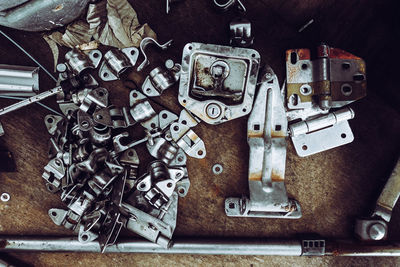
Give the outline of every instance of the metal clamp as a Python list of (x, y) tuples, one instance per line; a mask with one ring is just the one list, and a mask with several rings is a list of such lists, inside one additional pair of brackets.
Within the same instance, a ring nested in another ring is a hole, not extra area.
[(136, 64), (139, 54), (139, 50), (134, 47), (125, 48), (120, 50), (116, 49), (109, 50), (104, 56), (104, 60), (99, 70), (99, 77), (104, 81), (111, 81), (119, 79), (121, 74), (130, 68), (131, 68)]
[(79, 75), (84, 71), (88, 69), (93, 69), (97, 68), (100, 62), (102, 57), (102, 53), (98, 50), (92, 50), (87, 52), (83, 52), (79, 50), (75, 49), (73, 49), (66, 53), (65, 55), (66, 65), (67, 63), (69, 69), (71, 70), (74, 75)]
[(227, 216), (242, 217), (279, 218), (296, 219), (301, 217), (301, 213), (300, 206), (296, 200), (292, 200), (288, 198), (284, 182), (285, 171), (286, 153), (287, 121), (277, 77), (273, 72), (271, 68), (267, 67), (260, 86), (256, 100), (248, 121), (248, 128), (247, 132), (250, 149), (249, 164), (249, 182), (250, 198), (227, 198), (225, 201), (225, 211)]
[(179, 79), (179, 74), (181, 67), (179, 64), (175, 64), (172, 60), (168, 60), (165, 67), (161, 66), (154, 69), (150, 72), (149, 76), (147, 76), (142, 86), (142, 92), (149, 97), (161, 96), (162, 92), (172, 87)]

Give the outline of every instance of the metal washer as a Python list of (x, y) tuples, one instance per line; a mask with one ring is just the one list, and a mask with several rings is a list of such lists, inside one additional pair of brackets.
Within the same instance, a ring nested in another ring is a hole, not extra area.
[(215, 175), (218, 175), (222, 173), (223, 172), (223, 168), (221, 164), (215, 164), (214, 166), (213, 164), (212, 170)]
[(8, 202), (10, 199), (10, 195), (7, 193), (2, 193), (0, 197), (0, 200), (4, 202)]

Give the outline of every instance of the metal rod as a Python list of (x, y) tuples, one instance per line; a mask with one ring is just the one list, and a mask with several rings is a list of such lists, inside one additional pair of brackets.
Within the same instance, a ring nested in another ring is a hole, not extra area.
[[(278, 256), (294, 256), (311, 255), (304, 252), (300, 240), (280, 240), (258, 239), (235, 239), (195, 238), (183, 237), (181, 238), (175, 238), (174, 243), (170, 249), (165, 249), (151, 242), (140, 239), (123, 239), (116, 244), (111, 246), (106, 249), (105, 253), (147, 253), (170, 254), (214, 255), (250, 255), (269, 256), (273, 255)], [(98, 242), (80, 243), (76, 237), (45, 237), (41, 236), (33, 237), (9, 236), (0, 236), (0, 252), (100, 252), (100, 247)], [(325, 253), (313, 255), (338, 256), (400, 256), (400, 242), (384, 242), (364, 243), (351, 240), (338, 240), (327, 242)]]
[(338, 241), (327, 242), (326, 251), (324, 255), (329, 256), (383, 256), (393, 256), (400, 257), (400, 243), (392, 241), (382, 242), (362, 242), (351, 240), (336, 240)]
[(47, 91), (45, 91), (39, 94), (21, 101), (6, 107), (0, 109), (0, 116), (19, 109), (26, 106), (36, 102), (38, 102), (46, 98), (56, 94), (63, 91), (61, 86), (59, 86), (54, 88)]
[[(284, 241), (261, 239), (241, 240), (219, 239), (181, 238), (176, 238), (173, 245), (170, 249), (165, 249), (156, 244), (140, 239), (130, 239), (122, 240), (106, 249), (105, 253), (149, 253), (172, 254), (187, 254), (210, 255), (276, 255), (299, 256), (302, 254), (302, 247), (300, 241)], [(67, 238), (53, 237), (55, 238), (43, 237), (0, 236), (0, 252), (22, 251), (61, 252), (100, 252), (100, 247), (98, 242), (80, 243), (75, 237)]]

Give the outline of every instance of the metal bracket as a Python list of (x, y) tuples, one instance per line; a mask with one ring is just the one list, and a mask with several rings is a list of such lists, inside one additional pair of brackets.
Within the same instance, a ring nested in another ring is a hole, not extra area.
[(180, 116), (179, 121), (171, 124), (170, 129), (172, 140), (174, 140), (179, 147), (181, 147), (186, 154), (192, 157), (201, 159), (206, 156), (206, 150), (205, 145), (203, 141), (191, 128), (197, 125), (197, 120), (191, 116), (189, 112), (182, 110)]
[(109, 50), (104, 56), (104, 60), (99, 70), (99, 77), (104, 81), (111, 81), (119, 79), (121, 74), (125, 72), (127, 69), (132, 68), (136, 64), (139, 54), (139, 50), (133, 46), (128, 48), (124, 48), (119, 50), (115, 49)]
[(230, 44), (234, 46), (244, 47), (248, 47), (252, 45), (254, 40), (254, 37), (252, 36), (251, 27), (251, 22), (246, 19), (242, 18), (238, 18), (236, 19), (230, 23)]
[(154, 44), (160, 48), (160, 49), (165, 50), (172, 45), (173, 40), (169, 40), (169, 41), (161, 45), (157, 41), (150, 37), (147, 37), (143, 39), (140, 44), (140, 49), (144, 57), (144, 59), (142, 63), (138, 66), (137, 71), (139, 72), (141, 71), (150, 64), (150, 63), (147, 56), (145, 52), (146, 47), (151, 44)]
[(279, 218), (296, 219), (301, 217), (301, 212), (300, 205), (294, 200), (288, 198), (284, 182), (286, 154), (287, 120), (281, 96), (277, 77), (271, 68), (267, 67), (264, 74), (254, 106), (248, 121), (248, 128), (247, 132), (250, 149), (249, 162), (249, 182), (250, 198), (227, 198), (225, 201), (225, 211), (227, 216), (242, 217)]

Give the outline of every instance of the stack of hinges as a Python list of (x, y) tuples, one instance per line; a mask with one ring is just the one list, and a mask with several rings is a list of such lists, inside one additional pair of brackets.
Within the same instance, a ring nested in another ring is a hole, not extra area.
[(286, 100), (290, 134), (298, 156), (304, 157), (342, 145), (352, 142), (354, 137), (348, 122), (355, 116), (354, 110), (348, 107), (331, 112), (330, 108), (340, 108), (366, 96), (366, 66), (364, 60), (340, 49), (330, 47), (323, 44), (318, 47), (316, 53), (316, 59), (311, 60), (311, 53), (309, 49), (295, 49), (286, 51), (287, 85)]

